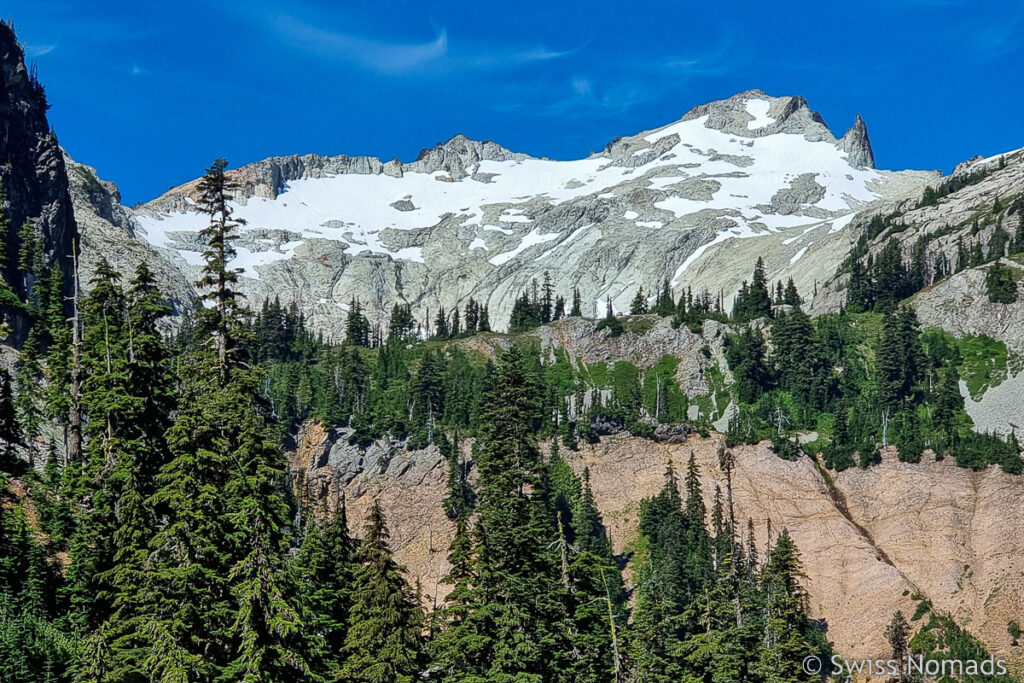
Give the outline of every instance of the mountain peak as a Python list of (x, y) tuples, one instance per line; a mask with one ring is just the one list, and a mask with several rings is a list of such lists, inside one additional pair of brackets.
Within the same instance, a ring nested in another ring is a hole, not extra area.
[(847, 152), (849, 163), (856, 168), (876, 168), (872, 149), (868, 135), (866, 125), (858, 112), (854, 124), (844, 135), (840, 142), (840, 148)]
[(409, 165), (413, 170), (430, 173), (439, 170), (447, 171), (453, 180), (460, 180), (473, 172), (469, 168), (484, 160), (503, 161), (528, 158), (525, 154), (515, 153), (492, 141), (476, 141), (460, 133), (443, 143), (437, 143), (435, 147), (422, 150), (413, 163)]
[(683, 117), (683, 122), (707, 116), (706, 126), (727, 133), (745, 137), (760, 137), (778, 133), (789, 133), (800, 134), (809, 140), (835, 142), (834, 138), (819, 113), (810, 109), (805, 99), (800, 96), (774, 97), (757, 88), (743, 91), (723, 100), (713, 101), (690, 109)]

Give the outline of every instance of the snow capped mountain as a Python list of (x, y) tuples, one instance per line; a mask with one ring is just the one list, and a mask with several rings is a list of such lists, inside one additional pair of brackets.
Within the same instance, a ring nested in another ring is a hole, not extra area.
[[(503, 328), (515, 296), (547, 270), (562, 295), (580, 287), (586, 312), (602, 312), (609, 298), (616, 310), (626, 310), (638, 287), (652, 288), (668, 277), (674, 287), (732, 294), (760, 254), (773, 277), (794, 276), (805, 290), (831, 273), (850, 245), (844, 230), (866, 206), (919, 191), (935, 174), (876, 170), (865, 125), (861, 119), (838, 141), (801, 97), (771, 97), (760, 91), (748, 91), (694, 108), (676, 123), (613, 141), (600, 153), (571, 162), (539, 159), (459, 136), (424, 152), (411, 164), (364, 157), (277, 157), (237, 169), (236, 216), (244, 219), (235, 266), (245, 268), (244, 289), (255, 302), (270, 295), (298, 303), (317, 326), (336, 337), (344, 322), (346, 303), (356, 295), (372, 313), (386, 316), (397, 295), (425, 321), (442, 304), (449, 310), (471, 297), (489, 304), (494, 327)], [(202, 247), (197, 234), (206, 221), (194, 206), (194, 181), (174, 189), (133, 212), (134, 233), (187, 274), (200, 267)]]

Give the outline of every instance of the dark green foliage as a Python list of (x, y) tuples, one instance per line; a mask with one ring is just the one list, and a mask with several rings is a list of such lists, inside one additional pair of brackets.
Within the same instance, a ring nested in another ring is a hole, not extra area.
[(755, 265), (752, 280), (749, 286), (745, 280), (734, 302), (732, 316), (738, 321), (743, 322), (762, 317), (770, 317), (772, 313), (772, 301), (769, 294), (763, 259), (759, 257)]
[[(463, 318), (464, 322), (464, 334), (473, 334), (477, 332), (485, 332), (490, 330), (487, 307), (481, 304), (471, 297), (466, 304)], [(557, 318), (563, 317), (564, 309), (564, 302), (559, 296), (556, 306)], [(559, 301), (561, 306), (561, 310), (559, 310)]]
[(828, 648), (822, 633), (815, 628), (808, 615), (806, 594), (799, 583), (804, 578), (798, 552), (788, 532), (784, 529), (771, 551), (761, 578), (762, 590), (765, 596), (765, 644), (758, 659), (758, 670), (770, 681), (806, 681), (809, 677), (801, 668), (803, 660), (809, 656), (822, 653)]
[(206, 244), (202, 277), (195, 283), (197, 287), (208, 291), (199, 296), (199, 301), (211, 304), (200, 309), (197, 315), (200, 328), (211, 336), (209, 342), (215, 346), (222, 378), (226, 377), (228, 365), (240, 351), (239, 325), (241, 321), (242, 294), (236, 290), (240, 268), (228, 268), (228, 262), (237, 255), (231, 241), (238, 237), (233, 231), (243, 222), (232, 218), (231, 199), (236, 186), (226, 173), (227, 162), (220, 157), (209, 167), (197, 186), (199, 197), (197, 204), (200, 211), (209, 215), (209, 225), (199, 233)]
[(929, 206), (937, 204), (938, 200), (966, 187), (979, 183), (991, 174), (995, 169), (990, 165), (980, 165), (981, 167), (970, 172), (953, 175), (933, 187), (929, 186), (925, 188), (922, 198), (919, 202), (919, 206)]
[(26, 221), (18, 232), (18, 254), (17, 265), (22, 274), (26, 306), (36, 315), (39, 311), (39, 293), (36, 284), (44, 271), (43, 256), (44, 243), (41, 236), (36, 228), (30, 221)]
[(607, 681), (609, 672), (625, 673), (624, 653), (618, 630), (625, 628), (627, 620), (626, 597), (616, 561), (590, 487), (589, 470), (584, 470), (582, 483), (553, 446), (547, 474), (551, 493), (554, 500), (553, 511), (557, 530), (562, 582), (567, 594), (566, 608), (570, 615), (569, 635), (574, 655), (566, 669), (559, 672), (560, 677), (567, 680), (594, 681)]
[(998, 262), (988, 268), (986, 272), (986, 291), (990, 302), (1004, 304), (1014, 303), (1018, 297), (1018, 285), (1013, 276), (1013, 269)]
[(568, 316), (578, 317), (582, 317), (581, 300), (581, 296), (578, 288), (574, 288), (573, 295), (572, 306)]
[(371, 511), (364, 536), (355, 557), (357, 566), (353, 578), (352, 602), (344, 645), (345, 661), (340, 671), (340, 680), (374, 683), (413, 683), (419, 670), (422, 649), (421, 636), (422, 614), (417, 600), (403, 575), (404, 569), (394, 561), (388, 543), (389, 533), (379, 504), (375, 503)]
[(913, 406), (908, 406), (893, 416), (889, 428), (892, 434), (892, 443), (897, 447), (900, 460), (906, 462), (920, 462), (925, 445), (919, 416)]
[(101, 648), (89, 647), (83, 665), (88, 671), (102, 666), (116, 681), (138, 669), (146, 646), (139, 638), (146, 619), (143, 607), (148, 598), (144, 577), (148, 543), (155, 524), (155, 514), (146, 501), (155, 491), (154, 478), (168, 457), (164, 438), (174, 403), (170, 356), (157, 329), (157, 322), (169, 313), (146, 266), (140, 266), (126, 294), (119, 284), (120, 276), (103, 260), (97, 266), (92, 291), (83, 303), (84, 332), (82, 354), (84, 376), (81, 405), (89, 417), (84, 434), (88, 438), (84, 462), (71, 464), (63, 475), (80, 510), (70, 542), (73, 553), (66, 594), (79, 628), (102, 629)]
[(523, 351), (516, 346), (499, 357), (494, 385), (482, 422), (477, 460), (479, 468), (477, 522), (474, 531), (477, 561), (477, 586), (481, 601), (464, 627), (480, 639), (481, 648), (467, 673), (498, 678), (557, 670), (558, 660), (566, 655), (566, 629), (562, 622), (563, 598), (555, 562), (548, 544), (557, 537), (545, 507), (545, 499), (536, 488), (541, 482), (542, 463), (531, 425), (536, 408), (531, 392), (531, 380)]
[(947, 443), (957, 434), (957, 416), (964, 407), (964, 399), (960, 392), (959, 385), (959, 376), (954, 367), (947, 367), (942, 372), (935, 393), (933, 419), (934, 426), (941, 431), (945, 438)]
[(747, 328), (740, 333), (727, 338), (726, 357), (734, 376), (736, 393), (739, 401), (745, 403), (753, 403), (772, 386), (772, 375), (766, 357), (766, 345), (763, 335), (757, 329)]
[(20, 470), (21, 466), (17, 459), (16, 447), (23, 443), (20, 427), (18, 423), (16, 410), (13, 396), (12, 379), (8, 371), (4, 368), (0, 368), (0, 472), (12, 473)]
[(60, 621), (59, 606), (52, 601), (54, 591), (60, 587), (60, 575), (49, 561), (46, 552), (30, 528), (24, 508), (8, 499), (4, 490), (4, 504), (0, 509), (0, 673), (13, 681), (39, 682), (50, 681), (70, 681), (79, 643)]
[(1018, 621), (1009, 621), (1007, 628), (1007, 633), (1012, 637), (1012, 644), (1014, 647), (1018, 646), (1021, 635), (1024, 634)]
[[(682, 501), (670, 467), (662, 493), (642, 504), (636, 569), (637, 591), (631, 654), (638, 680), (653, 681), (804, 681), (800, 666), (806, 656), (817, 655), (827, 660), (831, 648), (807, 616), (806, 597), (800, 583), (803, 577), (796, 549), (786, 531), (778, 538), (764, 567), (759, 569), (751, 522), (745, 546), (734, 528), (731, 497), (717, 492), (708, 530), (693, 459), (688, 466), (686, 503)], [(730, 473), (732, 453), (720, 453), (721, 466)]]
[[(898, 302), (921, 290), (927, 283), (927, 258), (928, 237), (918, 239), (912, 246), (909, 259), (904, 262), (902, 242), (896, 236), (891, 236), (886, 240), (882, 249), (873, 255), (867, 252), (867, 234), (861, 237), (864, 241), (862, 250), (854, 249), (844, 267), (849, 270), (850, 276), (847, 288), (847, 308), (853, 312), (875, 311), (886, 313), (892, 311)], [(933, 272), (932, 279), (939, 279)], [(868, 258), (861, 261), (866, 253)]]
[[(370, 345), (370, 325), (368, 320), (362, 312), (362, 306), (358, 299), (354, 298), (350, 301), (347, 318), (345, 339), (347, 343), (356, 346), (366, 347)], [(441, 314), (443, 317), (443, 309), (441, 309)], [(441, 334), (441, 330), (437, 333)]]
[(830, 378), (832, 367), (816, 336), (814, 326), (808, 315), (797, 305), (790, 313), (780, 313), (772, 327), (772, 341), (774, 348), (775, 372), (779, 388), (790, 393), (797, 403), (810, 409), (824, 409), (830, 397)]
[[(449, 450), (450, 493), (445, 508), (456, 520), (457, 534), (449, 549), (452, 569), (444, 581), (454, 587), (447, 606), (441, 611), (430, 650), (434, 666), (443, 680), (606, 681), (617, 670), (621, 678), (628, 671), (624, 635), (627, 619), (626, 602), (618, 567), (594, 501), (586, 471), (581, 483), (553, 444), (550, 461), (543, 463), (536, 442), (538, 409), (550, 399), (538, 393), (539, 379), (571, 391), (571, 366), (562, 359), (546, 369), (539, 366), (535, 355), (517, 347), (499, 356), (474, 453), (474, 463), (480, 473), (474, 502), (478, 520), (470, 535), (465, 472)], [(626, 363), (611, 370), (608, 380), (615, 401), (633, 401), (638, 387), (637, 370)]]
[(606, 316), (600, 321), (596, 327), (596, 331), (608, 330), (608, 336), (612, 338), (620, 336), (623, 332), (623, 326), (621, 321), (614, 314), (610, 298), (607, 303)]
[(540, 318), (542, 323), (547, 323), (553, 321), (554, 305), (554, 288), (549, 274), (546, 270), (543, 274), (543, 280), (541, 297), (540, 302)]
[(552, 320), (556, 321), (561, 319), (565, 317), (565, 302), (564, 298), (560, 295), (556, 297), (554, 309), (552, 316)]
[[(0, 504), (0, 672), (28, 681), (180, 682), (321, 680), (507, 682), (696, 681), (750, 682), (808, 680), (798, 669), (803, 656), (830, 652), (824, 637), (808, 616), (798, 553), (787, 533), (772, 539), (762, 564), (750, 527), (743, 542), (734, 518), (731, 452), (723, 449), (714, 476), (725, 475), (708, 511), (693, 455), (680, 485), (671, 467), (661, 494), (639, 505), (640, 538), (617, 557), (598, 509), (588, 470), (553, 450), (547, 461), (540, 455), (540, 440), (571, 447), (620, 431), (651, 437), (659, 423), (686, 423), (688, 400), (675, 380), (680, 358), (666, 356), (651, 367), (571, 358), (564, 350), (518, 344), (492, 361), (458, 338), (489, 330), (487, 307), (471, 298), (437, 314), (429, 342), (406, 304), (395, 304), (385, 336), (351, 300), (347, 340), (335, 346), (310, 333), (299, 310), (272, 300), (250, 313), (235, 292), (229, 174), (219, 160), (199, 186), (210, 221), (201, 287), (206, 305), (184, 321), (173, 347), (159, 332), (168, 309), (145, 265), (127, 282), (102, 261), (81, 307), (84, 329), (81, 351), (86, 440), (83, 458), (65, 462), (60, 442), (29, 451), (47, 459), (39, 475), (13, 456), (53, 423), (59, 429), (68, 422), (71, 345), (59, 269), (46, 270), (27, 230), (21, 243), (34, 323), (19, 361), (17, 382), (0, 372), (0, 432), (4, 469), (21, 477), (19, 493)], [(736, 301), (735, 318), (763, 322), (725, 327), (725, 351), (735, 383), (728, 444), (769, 440), (780, 458), (801, 458), (805, 448), (832, 470), (878, 463), (880, 444), (894, 444), (905, 462), (947, 454), (964, 467), (1024, 470), (1017, 437), (973, 433), (958, 387), (962, 376), (972, 388), (994, 345), (961, 343), (938, 331), (921, 332), (916, 317), (899, 302), (952, 265), (928, 260), (927, 241), (886, 245), (872, 257), (867, 241), (905, 228), (890, 217), (871, 222), (850, 263), (852, 311), (810, 319), (792, 280), (769, 289), (761, 260)], [(392, 556), (382, 510), (375, 504), (362, 542), (350, 538), (342, 502), (313, 511), (302, 476), (289, 483), (284, 449), (309, 432), (311, 420), (363, 449), (382, 438), (402, 439), (408, 449), (436, 446), (447, 466), (448, 484), (443, 509), (456, 531), (448, 549), (448, 600), (424, 621), (419, 597)], [(709, 319), (728, 323), (721, 292), (678, 293), (667, 282), (638, 291), (631, 312), (659, 314), (699, 332)], [(520, 331), (564, 317), (566, 306), (547, 274), (518, 300), (513, 327)], [(716, 401), (729, 399), (709, 334), (697, 356)], [(997, 228), (987, 246), (972, 238), (969, 258), (990, 260), (1015, 243)], [(941, 624), (932, 629), (927, 652), (970, 642)], [(610, 303), (598, 330), (625, 331)], [(633, 562), (632, 612), (620, 568)], [(821, 439), (801, 447), (798, 435), (812, 431)], [(652, 318), (625, 323), (636, 336)], [(569, 314), (583, 314), (577, 289)]]
[[(990, 664), (991, 669), (982, 669), (980, 665), (988, 660), (999, 660), (987, 651), (983, 644), (951, 616), (933, 611), (930, 601), (924, 600), (918, 603), (918, 609), (912, 622), (928, 617), (908, 643), (909, 654), (917, 660), (921, 658), (928, 671), (945, 671), (946, 675), (938, 680), (956, 680), (965, 683), (1013, 683), (1019, 679), (1015, 676), (1004, 673)], [(971, 670), (966, 663), (972, 661), (978, 663), (978, 671)]]
[(63, 280), (60, 268), (53, 268), (47, 278), (42, 321), (45, 326), (49, 340), (47, 355), (46, 377), (48, 385), (45, 392), (44, 401), (46, 415), (62, 425), (66, 424), (71, 404), (71, 392), (70, 388), (72, 355), (72, 332), (64, 314)]
[(898, 677), (894, 679), (894, 683), (904, 683), (910, 680), (907, 657), (909, 653), (910, 626), (906, 619), (901, 611), (897, 611), (890, 622), (886, 627), (884, 634), (890, 646), (890, 659), (899, 663)]
[(536, 298), (532, 298), (526, 291), (514, 302), (509, 324), (509, 332), (513, 333), (527, 331), (535, 328), (543, 323), (541, 304)]
[[(15, 381), (17, 392), (14, 402), (19, 422), (26, 438), (32, 441), (39, 435), (43, 414), (40, 380), (43, 374), (40, 362), (39, 341), (37, 330), (34, 326), (23, 345), (16, 368)], [(30, 454), (34, 453), (33, 446), (29, 444)]]
[(920, 340), (919, 324), (915, 313), (909, 307), (905, 307), (887, 316), (883, 321), (876, 357), (876, 367), (878, 378), (879, 398), (884, 408), (894, 409), (902, 400), (912, 398), (923, 375), (923, 351)]
[(332, 510), (325, 505), (316, 516), (311, 516), (306, 526), (306, 532), (295, 561), (296, 569), (304, 587), (302, 594), (306, 613), (306, 624), (311, 636), (321, 640), (321, 645), (315, 661), (320, 674), (328, 677), (337, 674), (344, 661), (344, 645), (348, 629), (348, 620), (352, 600), (355, 544), (349, 535), (344, 500), (336, 502)]
[(283, 458), (261, 409), (262, 370), (244, 362), (247, 334), (239, 304), (231, 289), (238, 272), (226, 268), (232, 250), (223, 161), (217, 162), (203, 182), (204, 201), (214, 220), (204, 234), (209, 243), (201, 286), (212, 288), (202, 326), (208, 341), (180, 360), (180, 406), (166, 437), (170, 458), (156, 479), (157, 490), (148, 500), (153, 509), (165, 511), (163, 523), (152, 538), (147, 571), (153, 589), (148, 607), (150, 616), (145, 635), (163, 655), (151, 655), (146, 667), (163, 673), (185, 666), (195, 680), (248, 680), (263, 665), (273, 680), (286, 680), (308, 670), (304, 630), (294, 594), (280, 570), (287, 547), (287, 508), (284, 497)]
[[(7, 316), (14, 311), (23, 308), (23, 304), (10, 283), (4, 277), (0, 275), (0, 333), (4, 336), (11, 331), (7, 323)], [(2, 183), (0, 183), (0, 273), (5, 273), (9, 258), (8, 247), (8, 236), (10, 232), (10, 219), (6, 212), (6, 194)]]
[[(839, 270), (850, 274), (847, 284), (847, 308), (853, 312), (876, 311), (887, 314), (902, 300), (951, 274), (996, 261), (1006, 255), (1021, 251), (1023, 229), (1018, 225), (1017, 234), (1011, 236), (1003, 227), (1003, 207), (1000, 199), (996, 198), (990, 216), (981, 220), (976, 217), (966, 232), (967, 244), (963, 235), (957, 238), (955, 257), (950, 256), (944, 247), (929, 248), (939, 238), (964, 227), (960, 225), (950, 225), (915, 240), (910, 246), (908, 259), (902, 258), (908, 246), (897, 234), (906, 229), (906, 223), (897, 222), (897, 215), (874, 217)], [(948, 192), (953, 192), (986, 176), (991, 169), (982, 169), (977, 172), (954, 176), (935, 190), (927, 187), (922, 205), (931, 205)], [(990, 285), (990, 301), (1001, 302), (1000, 297), (1007, 297), (1008, 285), (997, 277), (1005, 275), (997, 268)], [(994, 220), (995, 224), (986, 244), (979, 234)], [(1006, 210), (1006, 217), (1018, 208), (1020, 198)], [(882, 245), (880, 250), (871, 249), (873, 245)]]
[(481, 600), (481, 595), (475, 586), (476, 581), (474, 549), (467, 517), (457, 517), (455, 535), (449, 547), (448, 559), (451, 569), (440, 581), (452, 587), (445, 604), (431, 616), (437, 628), (428, 644), (428, 652), (432, 669), (438, 673), (441, 680), (471, 679), (473, 671), (481, 666), (479, 659), (482, 649), (488, 646), (489, 639), (477, 630), (472, 620)]
[(782, 303), (792, 306), (799, 306), (802, 304), (802, 300), (799, 294), (794, 281), (793, 278), (789, 278), (784, 291)]
[(630, 312), (631, 315), (645, 314), (649, 312), (648, 303), (643, 291), (642, 285), (638, 290), (631, 303)]
[(462, 460), (457, 437), (452, 441), (441, 431), (439, 442), (439, 447), (447, 462), (448, 478), (448, 495), (442, 504), (447, 515), (450, 519), (455, 520), (468, 516), (473, 508), (475, 495), (469, 482), (468, 477), (469, 465)]
[(847, 469), (855, 464), (853, 457), (854, 443), (850, 436), (847, 425), (847, 410), (842, 406), (835, 415), (832, 439), (823, 449), (825, 467), (839, 471)]
[(677, 306), (673, 296), (671, 286), (669, 280), (665, 279), (653, 305), (650, 312), (661, 316), (670, 316), (674, 314)]
[(280, 511), (266, 507), (265, 498), (258, 494), (264, 474), (258, 472), (249, 481), (253, 493), (243, 499), (235, 515), (234, 524), (242, 533), (248, 553), (232, 568), (230, 578), (232, 595), (236, 603), (234, 620), (231, 626), (230, 659), (217, 678), (221, 681), (286, 681), (313, 677), (305, 654), (311, 649), (306, 640), (306, 628), (297, 609), (296, 590), (285, 583), (290, 577), (282, 571), (285, 547), (276, 518)]
[(1014, 474), (1019, 474), (1023, 470), (1020, 447), (1015, 436), (1005, 441), (992, 434), (969, 431), (960, 435), (952, 441), (951, 450), (955, 456), (958, 466), (980, 471), (993, 464), (999, 464), (1004, 471)]
[(692, 291), (688, 290), (679, 297), (675, 306), (675, 310), (672, 316), (672, 325), (677, 328), (684, 324), (693, 332), (698, 333), (702, 331), (704, 321), (710, 319), (726, 322), (729, 317), (723, 312), (720, 295), (713, 303), (711, 296), (706, 290), (695, 297)]

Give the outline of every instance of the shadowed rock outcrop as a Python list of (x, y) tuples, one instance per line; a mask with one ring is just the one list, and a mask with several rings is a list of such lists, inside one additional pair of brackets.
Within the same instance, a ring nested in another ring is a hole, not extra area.
[[(7, 198), (4, 210), (10, 221), (9, 233), (3, 236), (7, 250), (3, 278), (24, 298), (27, 283), (18, 270), (17, 257), (20, 241), (18, 233), (26, 221), (31, 223), (42, 242), (45, 265), (59, 264), (65, 275), (65, 283), (69, 283), (72, 265), (69, 258), (77, 232), (62, 152), (46, 118), (47, 105), (45, 92), (33, 69), (26, 68), (23, 51), (12, 28), (0, 21), (0, 181)], [(21, 339), (27, 331), (27, 317), (14, 311), (4, 311), (14, 324), (16, 339)]]

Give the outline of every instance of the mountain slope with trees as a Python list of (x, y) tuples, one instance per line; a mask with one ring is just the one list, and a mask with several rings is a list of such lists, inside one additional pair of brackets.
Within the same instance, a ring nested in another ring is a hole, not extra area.
[[(402, 300), (408, 279), (383, 277), (390, 308), (348, 286), (343, 335), (329, 336), (307, 310), (247, 285), (246, 268), (263, 266), (244, 218), (286, 189), (262, 186), (218, 158), (188, 190), (196, 230), (164, 231), (196, 254), (189, 296), (167, 290), (167, 269), (147, 267), (141, 243), (124, 270), (117, 250), (80, 259), (66, 212), (68, 179), (45, 123), (43, 90), (12, 42), (3, 84), (34, 118), (15, 143), (39, 143), (49, 173), (5, 174), (0, 233), (8, 237), (0, 299), (5, 319), (0, 388), (0, 670), (11, 681), (143, 682), (414, 681), (810, 681), (800, 664), (808, 656), (873, 656), (907, 648), (928, 656), (1016, 654), (1023, 587), (1014, 563), (1023, 551), (1010, 521), (1021, 515), (1022, 459), (1015, 432), (978, 430), (960, 390), (980, 397), (1018, 369), (1011, 342), (921, 325), (913, 297), (969, 268), (985, 268), (984, 291), (990, 305), (1016, 305), (1015, 255), (1021, 253), (1019, 197), (997, 198), (970, 226), (974, 239), (954, 267), (923, 238), (905, 253), (898, 217), (874, 219), (846, 259), (847, 299), (837, 311), (810, 318), (798, 282), (762, 259), (732, 265), (750, 275), (730, 288), (680, 286), (667, 263), (598, 304), (591, 282), (570, 287), (546, 269), (507, 285), (500, 302), (463, 293), (428, 313), (422, 301)], [(875, 173), (862, 121), (849, 140), (836, 141), (802, 100), (750, 92), (696, 109), (672, 127), (617, 142), (579, 167), (606, 174), (665, 161), (684, 132), (717, 138), (750, 131), (751, 101), (767, 102), (770, 122), (749, 139), (781, 134), (823, 146), (851, 181), (845, 190), (872, 203), (882, 181), (897, 195), (911, 191), (924, 177)], [(790, 215), (800, 220), (782, 228), (840, 232), (854, 206), (804, 174), (773, 194), (746, 227)], [(491, 182), (464, 158), (514, 166), (534, 161), (491, 144), (455, 139), (404, 169), (396, 163), (357, 175), (450, 174), (446, 182)], [(1008, 158), (976, 164), (925, 192), (912, 210), (928, 211), (1013, 165)], [(87, 168), (71, 166), (96, 215), (128, 232), (138, 226)], [(498, 267), (551, 239), (536, 230), (563, 214), (528, 215), (501, 207), (502, 225), (536, 222)], [(629, 205), (642, 208), (719, 191), (700, 185), (668, 188)], [(386, 263), (417, 262), (418, 246), (405, 244)], [(421, 196), (393, 203), (396, 212), (416, 211)], [(794, 265), (808, 250), (784, 239)], [(28, 222), (37, 197), (53, 200)]]

